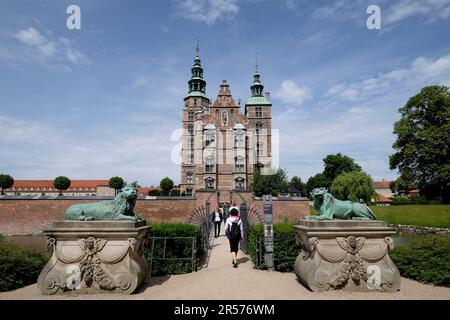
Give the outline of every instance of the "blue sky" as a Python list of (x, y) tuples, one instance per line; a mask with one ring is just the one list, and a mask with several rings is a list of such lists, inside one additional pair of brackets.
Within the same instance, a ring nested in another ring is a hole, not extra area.
[[(426, 84), (450, 84), (450, 0), (349, 1), (263, 0), (174, 0), (170, 1), (116, 0), (21, 0), (1, 0), (0, 8), (0, 172), (9, 173), (17, 179), (51, 179), (58, 175), (66, 175), (73, 179), (101, 179), (121, 174), (127, 181), (137, 180), (143, 185), (155, 185), (166, 175), (179, 182), (179, 166), (171, 162), (171, 155), (178, 142), (171, 139), (172, 132), (180, 127), (182, 106), (194, 56), (195, 40), (198, 35), (209, 97), (216, 98), (221, 80), (228, 79), (235, 100), (249, 97), (256, 50), (259, 57), (261, 77), (266, 90), (271, 92), (273, 107), (273, 127), (280, 130), (280, 166), (305, 180), (323, 169), (322, 160), (327, 154), (341, 152), (354, 158), (374, 179), (395, 178), (397, 173), (389, 170), (388, 157), (393, 151), (393, 124), (399, 117), (397, 109)], [(66, 8), (72, 4), (80, 5), (82, 15), (81, 30), (68, 30)], [(366, 27), (367, 7), (376, 3), (381, 9), (381, 30), (370, 30)]]

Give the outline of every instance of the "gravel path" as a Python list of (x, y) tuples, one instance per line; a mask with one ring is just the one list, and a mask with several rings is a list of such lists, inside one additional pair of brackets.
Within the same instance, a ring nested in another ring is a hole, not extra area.
[(37, 288), (36, 284), (13, 291), (0, 294), (0, 299), (81, 299), (86, 300), (117, 299), (121, 300), (128, 299), (140, 300), (145, 299), (224, 299), (275, 300), (279, 299), (296, 300), (308, 299), (312, 300), (333, 299), (367, 299), (371, 300), (380, 299), (443, 299), (450, 300), (450, 288), (438, 287), (423, 284), (402, 277), (401, 290), (395, 293), (353, 293), (342, 291), (337, 291), (318, 293), (311, 292), (297, 282), (295, 274), (265, 271), (253, 269), (252, 264), (248, 257), (241, 252), (238, 258), (239, 265), (238, 269), (232, 268), (228, 242), (225, 236), (221, 236), (215, 240), (208, 267), (193, 273), (181, 275), (158, 277), (153, 277), (135, 294), (129, 296), (100, 294), (57, 296), (42, 296)]

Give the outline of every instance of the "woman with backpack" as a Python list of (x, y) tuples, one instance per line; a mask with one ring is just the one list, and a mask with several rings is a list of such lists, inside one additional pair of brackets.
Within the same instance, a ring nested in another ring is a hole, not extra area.
[(230, 209), (230, 217), (227, 219), (225, 227), (226, 234), (230, 244), (230, 250), (232, 257), (232, 263), (234, 268), (238, 268), (237, 261), (237, 255), (239, 248), (239, 243), (243, 237), (243, 225), (241, 219), (240, 219), (238, 210), (235, 208)]

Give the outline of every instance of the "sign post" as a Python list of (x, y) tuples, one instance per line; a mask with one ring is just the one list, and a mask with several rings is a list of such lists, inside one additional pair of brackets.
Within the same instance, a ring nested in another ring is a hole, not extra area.
[(273, 220), (272, 199), (272, 195), (264, 195), (263, 198), (264, 222), (264, 236), (265, 254), (264, 259), (268, 269), (274, 271), (273, 250), (274, 245), (273, 226)]

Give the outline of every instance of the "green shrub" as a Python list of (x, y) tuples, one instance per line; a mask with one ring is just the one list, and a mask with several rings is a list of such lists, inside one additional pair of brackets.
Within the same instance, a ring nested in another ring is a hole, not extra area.
[(179, 188), (175, 188), (171, 190), (170, 195), (173, 196), (180, 196), (181, 191), (180, 190)]
[(151, 196), (160, 196), (162, 195), (162, 191), (158, 189), (151, 189), (153, 190), (149, 190), (148, 195)]
[[(294, 264), (297, 257), (300, 252), (300, 247), (296, 243), (294, 229), (292, 223), (283, 222), (274, 224), (274, 263), (276, 271), (285, 272), (292, 272), (294, 269)], [(257, 259), (256, 250), (257, 239), (263, 242), (260, 247), (262, 250), (261, 255), (262, 263), (264, 260), (264, 238), (263, 225), (259, 224), (254, 226), (248, 231), (249, 250), (249, 254), (254, 265), (257, 265), (256, 260)], [(260, 266), (261, 270), (267, 268), (263, 262)]]
[(390, 256), (397, 266), (402, 276), (426, 283), (430, 283), (434, 285), (450, 287), (450, 238), (442, 236), (414, 236), (409, 238), (405, 236), (406, 243), (397, 246), (390, 254)]
[(441, 201), (437, 199), (431, 200), (423, 196), (408, 197), (406, 196), (397, 196), (392, 198), (392, 201), (391, 205), (432, 205), (439, 204), (442, 202)]
[(43, 254), (37, 251), (29, 250), (20, 248), (8, 242), (0, 235), (0, 292), (13, 290), (32, 284), (36, 282), (40, 272), (43, 268), (49, 259), (48, 255)]
[[(195, 237), (199, 247), (197, 255), (197, 263), (203, 255), (202, 236), (201, 232), (195, 225), (184, 224), (160, 223), (158, 224), (152, 224), (148, 237), (147, 245), (144, 251), (144, 255), (149, 264), (153, 276), (172, 274), (178, 274), (187, 273), (192, 271), (192, 241), (191, 237)], [(154, 238), (175, 237), (188, 237), (179, 239), (154, 239)], [(164, 246), (165, 248), (165, 258), (173, 259), (175, 260), (154, 259), (164, 257)], [(187, 258), (190, 260), (182, 260), (178, 258)]]

